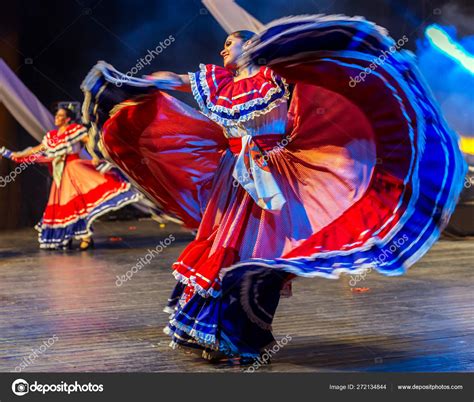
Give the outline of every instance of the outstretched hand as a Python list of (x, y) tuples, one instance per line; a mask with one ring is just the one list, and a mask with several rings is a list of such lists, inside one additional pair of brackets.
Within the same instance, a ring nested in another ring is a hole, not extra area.
[(8, 159), (12, 157), (16, 153), (14, 153), (7, 149), (3, 146), (1, 147), (0, 148), (0, 157), (8, 158)]

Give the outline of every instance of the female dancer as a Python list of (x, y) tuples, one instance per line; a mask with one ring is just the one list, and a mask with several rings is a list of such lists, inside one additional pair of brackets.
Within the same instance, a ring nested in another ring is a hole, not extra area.
[[(456, 204), (466, 167), (458, 148), (456, 136), (447, 126), (407, 51), (396, 51), (395, 43), (383, 29), (360, 18), (318, 15), (286, 18), (267, 25), (259, 35), (238, 31), (228, 37), (221, 53), (224, 66), (201, 65), (199, 71), (185, 75), (159, 71), (147, 80), (129, 78), (101, 61), (82, 83), (85, 94), (84, 117), (92, 122), (105, 155), (142, 188), (161, 208), (176, 215), (189, 227), (198, 227), (197, 234), (172, 267), (178, 283), (166, 309), (171, 315), (166, 331), (172, 338), (172, 345), (202, 349), (204, 357), (232, 356), (243, 359), (256, 358), (273, 340), (271, 324), (283, 285), (295, 276), (337, 278), (342, 274), (357, 274), (373, 268), (384, 275), (401, 275), (428, 250), (438, 237)], [(191, 90), (201, 113), (152, 86), (162, 89)], [(291, 99), (287, 82), (294, 84)]]
[(59, 108), (55, 115), (55, 124), (58, 129), (47, 132), (41, 144), (20, 152), (13, 152), (3, 149), (2, 154), (19, 163), (47, 163), (51, 165), (53, 179), (48, 202), (41, 221), (36, 225), (39, 235), (40, 248), (51, 249), (61, 249), (71, 245), (73, 238), (80, 241), (79, 250), (85, 250), (92, 246), (92, 222), (98, 217), (110, 211), (118, 209), (126, 205), (139, 200), (139, 195), (132, 189), (130, 184), (114, 173), (100, 173), (95, 169), (96, 162), (80, 159), (79, 154), (83, 146), (88, 140), (87, 131), (84, 127), (73, 122), (74, 112), (67, 108)]

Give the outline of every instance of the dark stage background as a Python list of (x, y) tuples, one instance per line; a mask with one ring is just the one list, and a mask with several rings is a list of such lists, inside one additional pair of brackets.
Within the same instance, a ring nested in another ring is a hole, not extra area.
[[(200, 62), (221, 64), (219, 53), (226, 35), (219, 25), (198, 0), (104, 0), (16, 1), (2, 2), (0, 21), (0, 55), (45, 106), (50, 107), (57, 101), (82, 101), (80, 83), (96, 60), (105, 60), (124, 72), (128, 71), (152, 49), (171, 35), (175, 40), (138, 75), (160, 70), (169, 70), (181, 73), (196, 70)], [(438, 0), (267, 0), (239, 0), (238, 3), (262, 22), (289, 15), (311, 13), (361, 15), (387, 28), (396, 40), (406, 34), (409, 39), (406, 48), (415, 51), (417, 39), (422, 38), (424, 28), (431, 23), (451, 24), (456, 26), (460, 36), (473, 34), (471, 21), (474, 14), (474, 2), (470, 0), (458, 0), (450, 2)], [(48, 191), (48, 172), (41, 168), (31, 167), (24, 171), (14, 183), (0, 189), (0, 229), (32, 225), (40, 218)], [(12, 118), (0, 104), (0, 145), (5, 145), (15, 150), (34, 145), (35, 141)], [(0, 160), (0, 175), (5, 175), (15, 167), (5, 160)], [(182, 99), (191, 100), (187, 95), (175, 94)]]

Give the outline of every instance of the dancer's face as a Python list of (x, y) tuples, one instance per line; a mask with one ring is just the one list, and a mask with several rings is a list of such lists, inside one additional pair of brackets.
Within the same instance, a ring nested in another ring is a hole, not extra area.
[(232, 35), (227, 37), (227, 38), (224, 44), (224, 49), (219, 53), (223, 58), (223, 63), (225, 68), (232, 70), (237, 69), (237, 61), (238, 57), (242, 54), (243, 50), (244, 42), (242, 39)]
[(70, 119), (67, 115), (66, 111), (63, 109), (58, 109), (58, 110), (55, 115), (55, 126), (60, 127), (69, 124), (70, 120)]

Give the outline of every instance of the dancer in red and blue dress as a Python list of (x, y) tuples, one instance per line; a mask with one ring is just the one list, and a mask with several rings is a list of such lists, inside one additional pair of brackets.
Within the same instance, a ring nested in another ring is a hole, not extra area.
[(47, 132), (40, 145), (18, 152), (12, 152), (3, 148), (2, 155), (11, 159), (20, 164), (43, 163), (50, 165), (53, 178), (49, 198), (41, 220), (36, 226), (40, 247), (46, 249), (62, 249), (70, 246), (73, 239), (78, 240), (80, 249), (85, 250), (92, 246), (92, 224), (95, 219), (109, 211), (116, 210), (140, 199), (140, 195), (132, 189), (130, 184), (116, 173), (111, 172), (103, 174), (96, 170), (96, 162), (79, 158), (79, 154), (84, 145), (88, 140), (88, 133), (85, 127), (79, 124), (73, 123), (74, 112), (67, 108), (59, 108), (55, 115), (55, 124), (58, 128)]
[[(171, 315), (166, 331), (174, 345), (202, 350), (205, 357), (255, 358), (274, 341), (270, 328), (282, 288), (295, 276), (337, 279), (342, 274), (357, 274), (373, 269), (387, 276), (401, 275), (430, 249), (454, 210), (462, 185), (466, 166), (458, 147), (457, 137), (447, 125), (417, 69), (411, 52), (396, 50), (394, 42), (381, 27), (360, 18), (320, 15), (285, 18), (269, 24), (257, 35), (242, 30), (228, 36), (222, 53), (224, 67), (202, 64), (197, 72), (183, 75), (161, 71), (145, 79), (129, 78), (101, 61), (83, 82), (85, 117), (93, 123), (105, 156), (135, 182), (159, 207), (179, 217), (189, 227), (198, 229), (196, 236), (173, 265), (173, 273), (178, 282), (166, 309)], [(166, 93), (167, 89), (191, 91), (199, 108), (199, 112)], [(383, 53), (384, 63), (373, 63)]]

